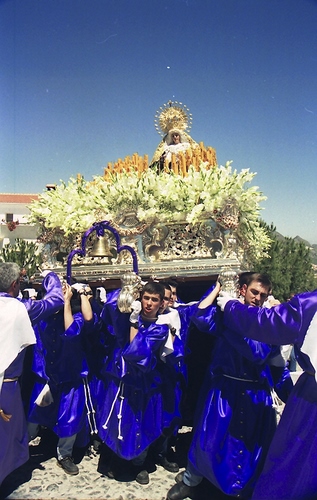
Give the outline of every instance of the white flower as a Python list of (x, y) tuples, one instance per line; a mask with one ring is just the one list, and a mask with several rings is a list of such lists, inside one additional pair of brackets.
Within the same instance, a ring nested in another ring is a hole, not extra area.
[(153, 169), (149, 169), (140, 174), (134, 168), (129, 172), (109, 173), (109, 180), (102, 176), (95, 176), (91, 182), (86, 182), (82, 177), (78, 179), (70, 178), (67, 184), (62, 181), (55, 190), (43, 192), (30, 206), (30, 221), (46, 228), (62, 230), (66, 236), (86, 231), (97, 220), (111, 220), (126, 210), (135, 211), (139, 220), (143, 221), (162, 220), (167, 221), (186, 220), (193, 225), (202, 216), (210, 217), (215, 212), (220, 212), (227, 204), (229, 199), (234, 200), (239, 216), (239, 226), (236, 231), (238, 240), (249, 248), (250, 252), (257, 255), (266, 250), (270, 242), (264, 230), (259, 225), (260, 203), (266, 199), (256, 186), (246, 187), (253, 179), (256, 174), (252, 173), (247, 169), (243, 169), (239, 172), (232, 170), (231, 161), (220, 167), (209, 166), (208, 162), (201, 162), (199, 172), (191, 166), (186, 177), (170, 173), (157, 174)]

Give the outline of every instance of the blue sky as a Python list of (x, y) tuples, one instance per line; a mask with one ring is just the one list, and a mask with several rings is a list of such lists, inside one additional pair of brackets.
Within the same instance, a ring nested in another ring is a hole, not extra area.
[(66, 181), (79, 172), (88, 180), (102, 173), (107, 163), (135, 153), (152, 155), (161, 138), (154, 129), (154, 116), (158, 108), (171, 99), (185, 103), (194, 117), (190, 136), (197, 141), (216, 148), (219, 165), (231, 159), (236, 170), (247, 168), (257, 173), (254, 182), (268, 198), (263, 204), (262, 218), (287, 237), (299, 235), (312, 243), (317, 243), (317, 2), (312, 0), (1, 0), (0, 8), (0, 191), (8, 193), (34, 193), (43, 191), (46, 184)]

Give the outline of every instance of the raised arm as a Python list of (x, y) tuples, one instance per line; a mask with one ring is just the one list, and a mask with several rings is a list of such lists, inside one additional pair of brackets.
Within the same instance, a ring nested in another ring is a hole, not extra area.
[(69, 284), (65, 284), (64, 287), (64, 297), (65, 301), (64, 308), (64, 324), (65, 332), (71, 326), (74, 320), (74, 319), (71, 308), (71, 299), (73, 294), (72, 293), (71, 287)]
[(219, 281), (216, 281), (214, 288), (211, 291), (204, 299), (199, 302), (198, 307), (200, 309), (204, 309), (212, 305), (219, 293), (221, 288), (221, 285)]
[(45, 277), (43, 281), (42, 286), (45, 292), (44, 298), (40, 300), (26, 299), (22, 299), (22, 302), (25, 306), (29, 315), (31, 321), (33, 325), (39, 321), (44, 319), (58, 311), (64, 304), (64, 298), (61, 283), (59, 278), (54, 272), (49, 272)]
[(84, 319), (87, 323), (93, 319), (93, 313), (90, 300), (91, 300), (93, 296), (93, 292), (89, 286), (85, 286), (87, 287), (83, 288), (78, 291), (78, 295), (80, 296), (81, 304), (81, 311)]
[(264, 308), (257, 308), (243, 305), (238, 301), (231, 301), (227, 302), (224, 308), (224, 323), (229, 328), (244, 336), (257, 340), (271, 344), (280, 345), (291, 343), (301, 345), (311, 321), (314, 315), (317, 311), (317, 291), (294, 296), (289, 302), (278, 305), (270, 309)]

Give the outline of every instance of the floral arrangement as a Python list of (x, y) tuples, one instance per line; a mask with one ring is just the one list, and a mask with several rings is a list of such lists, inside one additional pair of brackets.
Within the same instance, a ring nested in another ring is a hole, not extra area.
[(19, 220), (13, 221), (14, 220), (10, 221), (5, 221), (3, 218), (1, 222), (6, 224), (9, 230), (10, 231), (14, 231), (19, 224)]
[[(80, 176), (76, 179), (70, 178), (67, 184), (63, 181), (55, 189), (44, 192), (30, 206), (30, 221), (43, 227), (43, 231), (58, 229), (67, 235), (85, 232), (94, 222), (104, 220), (113, 220), (128, 212), (134, 212), (139, 220), (149, 223), (157, 221), (166, 222), (186, 221), (191, 225), (204, 218), (214, 218), (219, 224), (228, 229), (234, 229), (240, 245), (257, 257), (263, 255), (270, 245), (270, 239), (259, 223), (260, 202), (267, 198), (255, 187), (245, 187), (256, 175), (245, 168), (240, 172), (233, 170), (230, 161), (224, 166), (210, 168), (209, 162), (201, 162), (199, 169), (190, 166), (187, 176), (178, 175), (172, 172), (157, 173), (155, 169), (148, 169), (141, 174), (135, 171), (108, 174), (106, 178), (102, 176), (96, 176), (89, 183)], [(227, 220), (221, 216), (228, 202), (233, 203), (236, 210), (236, 220)]]

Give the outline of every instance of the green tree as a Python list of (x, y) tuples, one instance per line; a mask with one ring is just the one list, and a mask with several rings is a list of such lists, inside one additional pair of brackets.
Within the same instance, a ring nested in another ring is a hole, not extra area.
[(265, 273), (269, 275), (273, 285), (273, 293), (275, 297), (281, 301), (285, 301), (295, 294), (316, 289), (317, 285), (312, 266), (312, 262), (310, 250), (303, 242), (298, 242), (291, 238), (279, 238), (273, 225), (269, 226), (262, 222), (261, 223), (266, 229), (272, 240), (271, 249), (268, 251), (269, 257), (252, 263), (252, 267), (258, 272)]
[(22, 267), (26, 269), (28, 276), (32, 276), (36, 271), (42, 263), (42, 259), (39, 253), (39, 248), (38, 244), (21, 239), (17, 238), (14, 244), (8, 244), (3, 247), (0, 252), (0, 262), (14, 262), (18, 264), (22, 270)]

